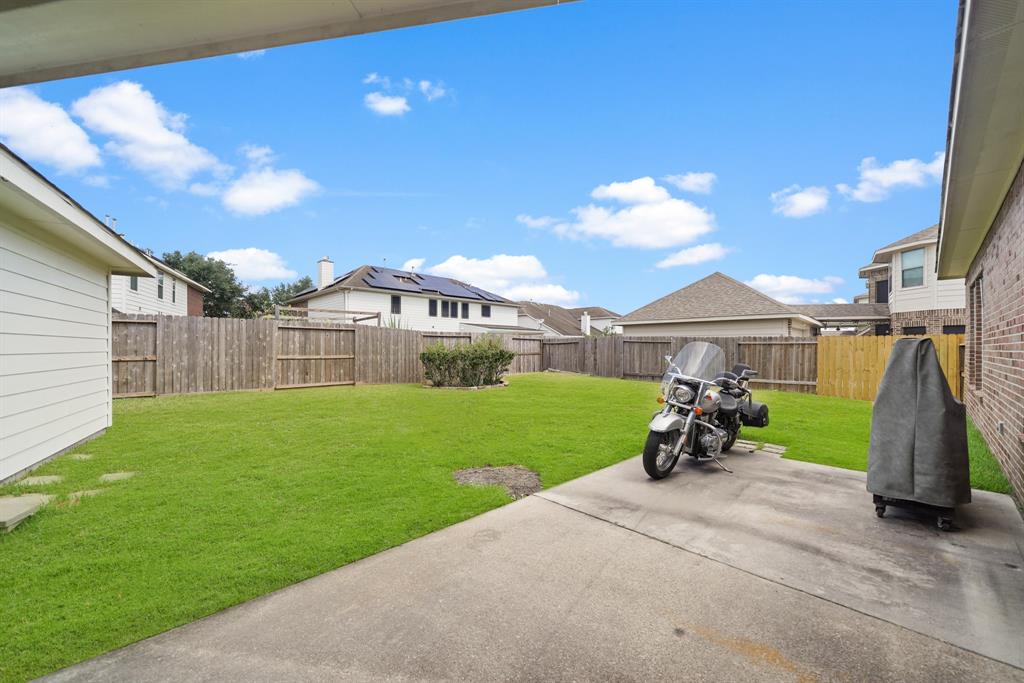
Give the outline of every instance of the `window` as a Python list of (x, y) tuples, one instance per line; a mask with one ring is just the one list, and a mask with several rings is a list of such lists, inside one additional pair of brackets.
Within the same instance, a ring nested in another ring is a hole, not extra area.
[(876, 282), (875, 299), (874, 303), (879, 303), (888, 304), (889, 300), (889, 282), (887, 278), (886, 280), (881, 280)]
[(138, 291), (138, 276), (130, 276), (130, 281), (129, 286), (132, 291)]
[(449, 301), (442, 301), (442, 317), (449, 317)]
[(979, 275), (970, 286), (968, 300), (968, 320), (970, 328), (970, 332), (966, 338), (968, 355), (968, 366), (969, 376), (974, 388), (979, 391), (982, 387), (983, 369), (982, 336), (983, 314), (983, 278)]
[(481, 316), (487, 318), (491, 317), (491, 306), (485, 304), (481, 306)]
[(891, 328), (889, 323), (885, 323), (881, 324), (876, 324), (874, 330), (876, 336), (889, 336), (891, 333)]
[(904, 288), (920, 286), (924, 285), (924, 249), (921, 248), (904, 252), (901, 254), (902, 271), (902, 282), (901, 286)]
[(921, 336), (926, 334), (926, 326), (905, 326), (902, 330), (902, 335), (917, 336)]
[(158, 275), (157, 282), (157, 296), (160, 300), (164, 298), (164, 276), (162, 273)]
[(390, 298), (390, 309), (392, 314), (401, 314), (401, 297), (398, 295), (392, 295)]
[(942, 330), (942, 334), (965, 334), (965, 325), (943, 325)]
[(459, 303), (454, 301), (450, 302), (450, 318), (458, 318), (459, 314)]
[(172, 303), (176, 303), (176, 280), (172, 277), (171, 286), (171, 299)]
[(461, 316), (464, 320), (469, 318), (469, 304), (464, 301), (461, 305)]
[(438, 313), (438, 300), (431, 299), (428, 303), (428, 312), (430, 317), (437, 317)]

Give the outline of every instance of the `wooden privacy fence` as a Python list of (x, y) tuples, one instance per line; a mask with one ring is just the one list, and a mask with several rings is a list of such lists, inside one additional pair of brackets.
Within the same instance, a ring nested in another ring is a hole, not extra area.
[[(121, 397), (237, 390), (261, 390), (367, 383), (418, 383), (424, 381), (420, 352), (438, 341), (450, 347), (485, 337), (480, 333), (427, 332), (305, 319), (259, 320), (133, 315), (113, 319), (113, 395)], [(646, 337), (617, 335), (602, 337), (553, 337), (498, 335), (503, 345), (517, 354), (509, 371), (515, 374), (550, 369), (608, 377), (656, 381), (665, 373), (665, 355), (673, 355), (690, 341), (709, 341), (725, 352), (727, 369), (742, 362), (759, 371), (754, 388), (787, 390), (868, 400), (874, 399), (895, 338), (838, 336), (810, 338), (770, 337)], [(962, 396), (962, 335), (941, 335), (932, 337), (953, 392)]]
[[(285, 389), (365, 383), (417, 383), (425, 381), (419, 355), (429, 345), (439, 341), (450, 346), (474, 341), (485, 335), (477, 333), (437, 333), (306, 319), (257, 320), (145, 315), (125, 315), (112, 320), (113, 394), (118, 398), (221, 391)], [(542, 338), (501, 335), (502, 344), (516, 353), (511, 373), (543, 371)]]
[(816, 342), (811, 338), (767, 337), (694, 337), (672, 336), (658, 337), (613, 335), (605, 337), (580, 337), (543, 340), (545, 368), (603, 376), (653, 381), (661, 379), (667, 366), (664, 356), (673, 356), (690, 341), (707, 341), (724, 349), (728, 371), (737, 363), (746, 363), (759, 372), (754, 387), (814, 392), (817, 370)]
[[(832, 336), (818, 338), (818, 360), (817, 393), (821, 395), (837, 396), (865, 400), (874, 400), (894, 343), (900, 337), (884, 336)], [(951, 389), (958, 399), (962, 399), (963, 392), (961, 347), (964, 342), (964, 335), (931, 335), (937, 355)]]

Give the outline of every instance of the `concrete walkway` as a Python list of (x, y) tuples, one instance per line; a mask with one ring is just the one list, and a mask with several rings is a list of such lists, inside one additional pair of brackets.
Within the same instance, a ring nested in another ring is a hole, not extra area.
[(898, 512), (877, 520), (861, 474), (758, 455), (730, 457), (733, 476), (715, 468), (681, 465), (670, 479), (652, 483), (633, 459), (323, 575), (52, 675), (58, 681), (274, 680), (777, 680), (1024, 681), (1024, 525), (1008, 497), (980, 492), (959, 518), (962, 531), (945, 534)]

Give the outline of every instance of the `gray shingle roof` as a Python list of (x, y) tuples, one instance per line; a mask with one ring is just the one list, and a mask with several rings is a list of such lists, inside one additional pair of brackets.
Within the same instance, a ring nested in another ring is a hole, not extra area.
[(937, 241), (938, 237), (938, 224), (935, 224), (898, 240), (876, 250), (873, 260), (874, 264), (888, 261), (881, 252), (886, 252), (904, 245), (927, 240)]
[(737, 317), (775, 315), (799, 315), (794, 309), (718, 271), (704, 278), (633, 311), (616, 322), (621, 323), (724, 317)]
[(616, 318), (620, 317), (619, 314), (612, 311), (606, 308), (598, 306), (591, 306), (587, 307), (581, 307), (565, 309), (579, 317), (585, 312), (588, 312), (592, 318)]
[(861, 304), (853, 303), (845, 304), (816, 304), (792, 305), (793, 309), (820, 321), (831, 320), (849, 321), (874, 318), (889, 318), (890, 314), (888, 305), (883, 303), (867, 303)]
[[(538, 320), (543, 320), (544, 324), (562, 335), (571, 336), (581, 336), (580, 313), (574, 313), (574, 309), (567, 309), (556, 305), (525, 301), (519, 301), (518, 304), (520, 311)], [(591, 334), (600, 332), (591, 326)], [(578, 309), (581, 311), (586, 309)]]
[(337, 278), (330, 285), (319, 290), (315, 286), (299, 292), (290, 302), (295, 302), (308, 298), (314, 294), (340, 288), (357, 288), (386, 290), (392, 292), (405, 292), (484, 301), (507, 304), (511, 302), (505, 298), (469, 284), (454, 279), (382, 267), (364, 265)]

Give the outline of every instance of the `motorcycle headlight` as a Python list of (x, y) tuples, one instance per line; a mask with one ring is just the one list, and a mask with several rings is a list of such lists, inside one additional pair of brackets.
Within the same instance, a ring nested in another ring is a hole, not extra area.
[(694, 397), (694, 393), (692, 389), (686, 385), (678, 385), (673, 392), (673, 400), (682, 403), (690, 403)]

